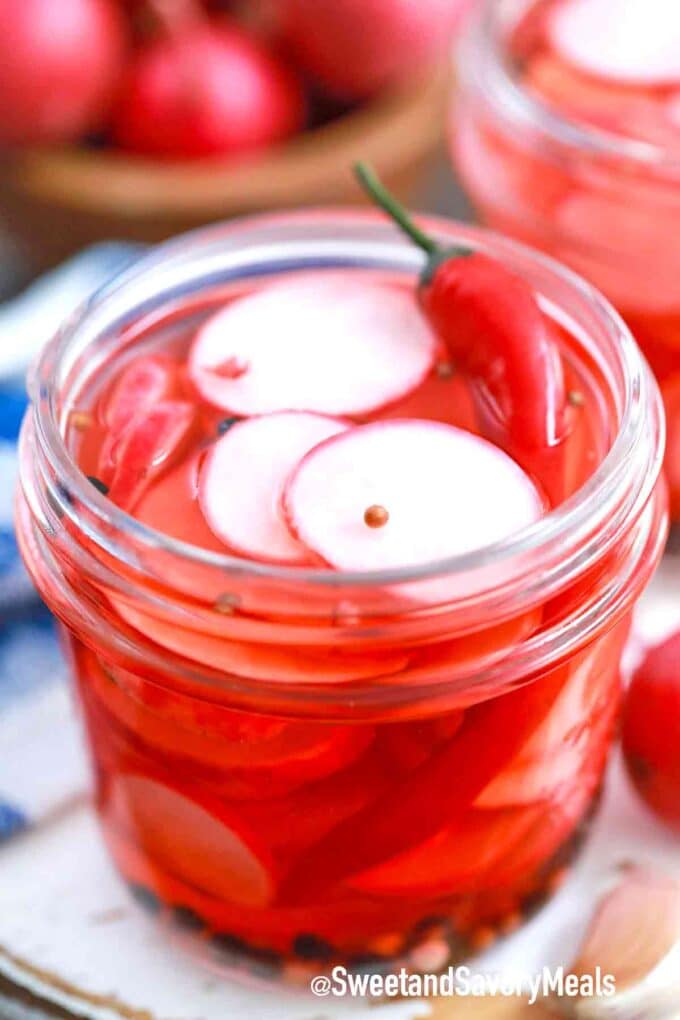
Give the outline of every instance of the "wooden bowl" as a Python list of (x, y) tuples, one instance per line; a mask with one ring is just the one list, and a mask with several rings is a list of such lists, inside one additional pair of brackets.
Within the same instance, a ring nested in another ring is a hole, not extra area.
[(360, 158), (371, 162), (387, 182), (401, 197), (407, 197), (423, 166), (442, 139), (448, 75), (440, 70), (426, 79), (376, 99), (372, 103), (333, 122), (299, 136), (284, 145), (237, 164), (220, 161), (163, 164), (105, 150), (78, 148), (25, 151), (0, 163), (0, 219), (33, 269), (43, 268), (56, 263), (87, 244), (106, 239), (157, 242), (175, 234), (214, 221), (260, 210), (362, 201), (362, 195), (351, 175), (351, 165)]

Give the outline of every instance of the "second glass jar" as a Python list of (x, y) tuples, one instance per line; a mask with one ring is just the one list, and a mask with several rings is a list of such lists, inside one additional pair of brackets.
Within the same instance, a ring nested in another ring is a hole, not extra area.
[(548, 49), (543, 24), (557, 0), (481, 0), (468, 24), (459, 52), (459, 76), (451, 106), (450, 139), (453, 162), (484, 223), (541, 249), (579, 272), (607, 296), (626, 320), (661, 384), (668, 420), (667, 469), (673, 519), (680, 519), (680, 173), (680, 125), (663, 130), (655, 121), (653, 134), (641, 113), (664, 101), (665, 90), (640, 89), (640, 98), (630, 85), (619, 86), (573, 70)]

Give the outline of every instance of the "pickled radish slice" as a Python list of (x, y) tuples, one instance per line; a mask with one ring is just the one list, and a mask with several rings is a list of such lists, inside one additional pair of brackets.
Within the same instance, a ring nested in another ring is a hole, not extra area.
[[(284, 797), (274, 797), (270, 792), (268, 799), (239, 804), (239, 809), (250, 826), (262, 836), (278, 860), (284, 855), (289, 858), (297, 852), (311, 847), (335, 827), (380, 799), (389, 787), (392, 778), (378, 750), (373, 749), (354, 764), (317, 781), (309, 782)], [(361, 730), (362, 726), (347, 728)], [(295, 824), (291, 826), (291, 819), (295, 819)]]
[(563, 669), (559, 668), (523, 688), (472, 708), (466, 712), (460, 731), (429, 758), (375, 804), (335, 828), (309, 853), (302, 854), (285, 878), (280, 893), (281, 898), (293, 902), (300, 897), (308, 901), (326, 894), (330, 884), (363, 872), (427, 841), (445, 827), (457, 826), (482, 791), (513, 759), (552, 708), (568, 678)]
[(531, 480), (507, 454), (483, 438), (452, 426), (414, 419), (404, 419), (359, 426), (326, 441), (307, 454), (293, 473), (284, 492), (284, 507), (296, 535), (307, 547), (336, 569), (365, 570), (427, 564), (441, 558), (479, 549), (505, 537), (540, 518), (543, 507), (541, 497)]
[(308, 551), (292, 536), (282, 516), (279, 505), (283, 487), (290, 473), (306, 453), (320, 442), (347, 429), (348, 425), (337, 419), (305, 412), (281, 412), (252, 418), (232, 426), (211, 450), (201, 471), (199, 487), (199, 502), (205, 518), (213, 533), (226, 544), (243, 555), (272, 562), (303, 563), (310, 561)]
[(548, 861), (569, 838), (591, 799), (593, 790), (579, 782), (578, 778), (551, 803), (487, 811), (472, 811), (425, 842), (351, 879), (351, 886), (372, 895), (400, 896), (411, 895), (432, 896), (500, 889), (523, 876), (528, 876), (541, 864)]
[(271, 867), (262, 848), (256, 848), (254, 839), (242, 822), (227, 817), (219, 803), (214, 806), (214, 812), (161, 782), (141, 775), (122, 773), (113, 779), (112, 796), (115, 812), (132, 836), (156, 862), (173, 876), (226, 901), (248, 907), (264, 907), (272, 900), (274, 891)]
[[(87, 659), (88, 681), (101, 706), (140, 742), (153, 748), (176, 763), (191, 759), (193, 766), (224, 772), (227, 782), (220, 780), (221, 789), (231, 786), (234, 790), (261, 788), (263, 797), (272, 797), (276, 789), (291, 790), (302, 784), (317, 781), (345, 769), (363, 754), (374, 738), (370, 726), (355, 727), (285, 719), (242, 712), (150, 684), (119, 668), (103, 668), (92, 655)], [(213, 784), (218, 782), (213, 773)]]
[(250, 416), (284, 410), (314, 411), (330, 415), (355, 415), (371, 413), (411, 393), (424, 379), (434, 364), (436, 342), (411, 293), (384, 286), (345, 278), (307, 278), (274, 285), (228, 305), (205, 324), (195, 339), (189, 358), (189, 375), (204, 399), (232, 414)]
[(546, 758), (533, 758), (524, 752), (502, 773), (493, 780), (475, 803), (475, 807), (482, 809), (492, 809), (546, 801), (558, 795), (561, 788), (566, 788), (575, 782), (585, 782), (583, 775), (591, 745), (588, 733), (580, 734), (578, 744), (559, 749)]
[(148, 356), (136, 359), (121, 373), (107, 400), (104, 415), (105, 421), (109, 429), (116, 431), (128, 425), (133, 417), (170, 395), (174, 379), (174, 366), (168, 359)]
[(618, 669), (624, 636), (615, 629), (605, 640), (594, 645), (572, 670), (570, 677), (550, 711), (529, 737), (515, 758), (496, 776), (475, 801), (475, 807), (488, 809), (530, 803), (551, 798), (577, 782), (584, 788), (587, 784), (587, 775), (593, 775), (596, 780), (603, 762), (597, 758), (609, 744), (606, 732), (613, 729), (620, 705)]
[[(657, 100), (643, 92), (632, 94), (630, 90), (610, 81), (583, 75), (577, 68), (565, 63), (555, 55), (540, 56), (528, 66), (525, 78), (526, 86), (568, 115), (610, 131), (627, 133), (631, 137), (652, 140), (651, 136), (659, 135), (664, 124), (663, 112)], [(671, 134), (666, 124), (665, 135)]]
[(465, 713), (461, 710), (455, 710), (438, 718), (416, 721), (410, 720), (404, 723), (394, 723), (382, 727), (379, 736), (380, 746), (388, 761), (395, 766), (398, 771), (408, 774), (420, 766), (446, 743), (454, 738), (463, 723)]
[(113, 450), (124, 432), (129, 429), (132, 423), (159, 402), (172, 395), (174, 384), (174, 368), (170, 360), (149, 356), (136, 359), (122, 372), (106, 401), (103, 411), (107, 432), (99, 458), (98, 476), (108, 485), (115, 469), (112, 457)]
[(148, 410), (143, 417), (133, 422), (112, 450), (111, 454), (115, 467), (109, 490), (111, 500), (127, 510), (132, 507), (150, 480), (165, 466), (172, 455), (177, 451), (188, 432), (194, 416), (194, 409), (188, 402), (167, 400), (160, 403)]
[(404, 651), (383, 649), (373, 654), (364, 651), (349, 653), (343, 647), (321, 648), (315, 653), (300, 650), (292, 646), (282, 646), (234, 640), (192, 630), (178, 628), (175, 621), (163, 619), (135, 608), (123, 600), (110, 597), (121, 618), (147, 639), (183, 657), (220, 670), (227, 674), (262, 681), (301, 684), (340, 683), (391, 676), (403, 670), (409, 661)]
[(551, 44), (563, 59), (589, 74), (622, 82), (652, 85), (680, 81), (680, 5), (672, 0), (564, 0), (554, 10), (548, 22), (548, 28)]
[(388, 895), (444, 895), (502, 883), (503, 872), (545, 814), (543, 805), (527, 809), (490, 812), (472, 811), (457, 823), (444, 829), (420, 845), (352, 878), (351, 885), (369, 894)]

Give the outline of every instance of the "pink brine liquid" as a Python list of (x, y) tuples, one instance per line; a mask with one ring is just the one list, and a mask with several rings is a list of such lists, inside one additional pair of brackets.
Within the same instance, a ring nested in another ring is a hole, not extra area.
[[(618, 708), (618, 667), (626, 620), (525, 685), (504, 689), (456, 682), (472, 661), (491, 662), (565, 613), (616, 569), (616, 554), (546, 604), (453, 639), (416, 610), (405, 627), (394, 626), (423, 594), (406, 585), (377, 624), (353, 632), (351, 594), (330, 614), (320, 607), (297, 648), (282, 640), (278, 612), (253, 589), (247, 609), (214, 572), (193, 561), (178, 575), (162, 547), (145, 552), (157, 580), (143, 600), (111, 588), (88, 588), (110, 626), (161, 657), (276, 692), (277, 710), (255, 694), (237, 696), (234, 685), (192, 681), (169, 665), (164, 676), (68, 635), (96, 773), (97, 802), (108, 844), (124, 878), (147, 905), (195, 933), (203, 946), (270, 972), (294, 960), (315, 970), (334, 961), (387, 969), (428, 943), (434, 969), (486, 945), (515, 926), (556, 886), (579, 839), (598, 792)], [(389, 538), (398, 527), (405, 565), (428, 552), (466, 551), (483, 540), (541, 516), (587, 481), (610, 445), (612, 411), (602, 401), (598, 368), (572, 356), (573, 337), (554, 322), (548, 323), (564, 362), (570, 396), (567, 434), (559, 451), (559, 479), (542, 460), (482, 439), (473, 394), (439, 349), (416, 305), (412, 277), (350, 270), (221, 287), (140, 321), (123, 336), (115, 354), (91, 375), (68, 409), (67, 442), (81, 468), (111, 501), (160, 533), (215, 553), (238, 555), (245, 565), (336, 570), (366, 556), (366, 566), (402, 566)], [(359, 345), (347, 334), (346, 366), (295, 363), (319, 314), (330, 332), (353, 322), (363, 329)], [(387, 693), (382, 706), (342, 714), (319, 698), (314, 712), (299, 710), (299, 691), (345, 687), (347, 702), (367, 682)], [(398, 338), (402, 346), (372, 383), (362, 362), (374, 331), (376, 357)], [(430, 694), (408, 706), (387, 696), (391, 690), (428, 679)], [(282, 359), (276, 380), (261, 372), (281, 333), (294, 364)], [(413, 488), (425, 488), (422, 530), (414, 526), (409, 502)], [(163, 598), (176, 599), (181, 588), (186, 624), (165, 614)], [(316, 410), (285, 414), (287, 386)], [(311, 606), (292, 595), (282, 612), (305, 619)], [(333, 478), (349, 457), (352, 495)], [(242, 307), (275, 295), (261, 331), (260, 306)], [(63, 570), (78, 584), (78, 566), (71, 562)], [(293, 340), (288, 317), (302, 322)]]
[[(481, 102), (474, 88), (464, 88), (450, 126), (455, 159), (468, 190), (486, 221), (496, 228), (537, 246), (580, 272), (611, 300), (626, 320), (662, 385), (669, 425), (667, 462), (673, 517), (680, 516), (680, 172), (680, 8), (673, 4), (635, 0), (542, 0), (517, 6), (518, 18), (496, 43), (480, 36), (477, 53), (471, 46), (464, 59), (504, 68), (505, 84), (495, 84), (491, 103)], [(516, 120), (502, 111), (502, 104), (515, 87), (530, 101), (529, 112)]]

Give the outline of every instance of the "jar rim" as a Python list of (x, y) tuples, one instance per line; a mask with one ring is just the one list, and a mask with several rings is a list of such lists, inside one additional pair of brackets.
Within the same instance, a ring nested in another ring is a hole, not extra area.
[(560, 148), (584, 152), (592, 157), (619, 160), (671, 176), (680, 174), (680, 157), (658, 143), (627, 137), (568, 116), (523, 86), (505, 59), (504, 33), (509, 7), (520, 7), (515, 24), (530, 6), (541, 0), (482, 0), (467, 19), (466, 26), (457, 47), (456, 61), (461, 81), (466, 88), (472, 89), (485, 100), (501, 120), (520, 129), (530, 129), (533, 133)]
[[(603, 459), (583, 486), (535, 523), (483, 549), (412, 567), (338, 573), (327, 568), (302, 568), (260, 563), (225, 553), (212, 552), (157, 531), (116, 506), (89, 483), (69, 451), (60, 427), (58, 381), (61, 367), (79, 333), (95, 313), (111, 312), (135, 286), (157, 274), (185, 279), (193, 263), (214, 261), (216, 249), (239, 255), (241, 239), (246, 232), (324, 231), (330, 231), (332, 250), (352, 252), (352, 235), (368, 230), (371, 244), (382, 263), (388, 256), (417, 271), (418, 254), (377, 212), (348, 208), (327, 208), (288, 213), (261, 214), (190, 232), (155, 248), (106, 284), (67, 321), (43, 351), (32, 373), (31, 391), (35, 432), (41, 456), (106, 538), (111, 552), (111, 532), (177, 557), (181, 561), (216, 568), (226, 577), (244, 577), (337, 589), (379, 587), (456, 576), (488, 576), (489, 568), (503, 564), (511, 577), (526, 576), (527, 557), (533, 568), (553, 553), (552, 577), (569, 576), (577, 564), (597, 555), (598, 528), (620, 504), (633, 518), (648, 501), (660, 470), (664, 435), (658, 389), (626, 325), (607, 301), (582, 278), (545, 255), (486, 230), (427, 215), (421, 219), (425, 226), (443, 241), (473, 246), (547, 281), (557, 281), (607, 335), (624, 381), (619, 429)], [(77, 525), (73, 498), (63, 507)], [(344, 248), (337, 239), (343, 230), (350, 232)], [(650, 426), (658, 442), (645, 444)], [(289, 247), (293, 243), (289, 237), (281, 242)], [(555, 542), (559, 543), (559, 556), (555, 558)], [(120, 542), (120, 558), (126, 559)]]

